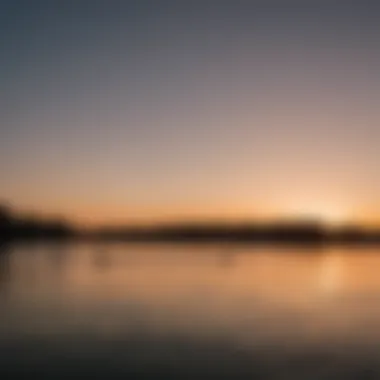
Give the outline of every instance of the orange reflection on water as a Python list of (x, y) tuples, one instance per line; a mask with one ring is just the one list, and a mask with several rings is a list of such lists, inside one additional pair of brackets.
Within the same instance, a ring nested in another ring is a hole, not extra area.
[(250, 342), (280, 340), (284, 342), (320, 342), (334, 338), (335, 342), (345, 344), (349, 341), (380, 339), (380, 278), (378, 274), (380, 255), (376, 249), (313, 249), (212, 245), (140, 245), (136, 244), (74, 245), (59, 249), (46, 246), (31, 248), (15, 248), (7, 261), (7, 276), (2, 277), (2, 296), (7, 298), (7, 310), (12, 316), (12, 323), (6, 327), (18, 331), (70, 331), (76, 326), (100, 333), (123, 334), (138, 327), (146, 331), (225, 336), (240, 342)]

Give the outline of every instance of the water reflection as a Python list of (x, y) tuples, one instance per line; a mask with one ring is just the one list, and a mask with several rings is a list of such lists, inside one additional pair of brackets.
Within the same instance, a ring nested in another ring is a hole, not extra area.
[(10, 271), (10, 262), (9, 264), (10, 249), (9, 245), (5, 242), (0, 242), (0, 292), (2, 292), (5, 290), (7, 282), (9, 281)]
[(225, 247), (227, 248), (221, 248), (220, 252), (216, 252), (216, 258), (221, 268), (230, 269), (236, 264), (236, 259), (238, 254), (234, 248), (230, 247)]
[(320, 286), (322, 291), (328, 294), (333, 294), (339, 291), (339, 289), (342, 284), (342, 257), (336, 252), (332, 252), (325, 256), (321, 263), (320, 278)]
[(7, 303), (0, 315), (0, 341), (30, 343), (37, 339), (44, 339), (64, 347), (68, 339), (86, 343), (100, 340), (110, 342), (135, 340), (142, 351), (156, 342), (165, 345), (179, 337), (189, 351), (192, 345), (203, 346), (208, 341), (220, 349), (247, 350), (252, 353), (270, 346), (272, 352), (285, 350), (344, 353), (363, 352), (364, 347), (380, 345), (380, 275), (380, 253), (375, 249), (356, 250), (332, 249), (312, 251), (259, 247), (239, 246), (235, 247), (215, 246), (118, 244), (102, 246), (74, 243), (63, 246), (42, 245), (37, 247), (19, 246), (3, 250), (0, 256), (0, 289), (7, 289)]
[(100, 271), (105, 271), (109, 269), (109, 268), (112, 264), (113, 255), (109, 253), (106, 247), (100, 247), (96, 249), (95, 249), (93, 253), (92, 262), (93, 260), (93, 265)]

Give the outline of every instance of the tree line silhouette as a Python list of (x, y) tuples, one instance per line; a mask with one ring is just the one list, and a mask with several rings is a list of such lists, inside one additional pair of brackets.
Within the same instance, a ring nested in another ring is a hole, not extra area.
[(0, 235), (3, 240), (14, 239), (60, 239), (74, 236), (74, 228), (62, 220), (52, 220), (40, 218), (36, 216), (27, 216), (17, 215), (11, 211), (7, 206), (0, 206)]
[(380, 230), (369, 230), (356, 226), (344, 226), (331, 230), (327, 229), (320, 221), (301, 220), (293, 222), (279, 221), (268, 224), (259, 223), (231, 224), (178, 223), (169, 225), (141, 226), (128, 226), (106, 227), (84, 231), (63, 220), (49, 220), (32, 216), (22, 216), (14, 213), (7, 206), (0, 206), (0, 236), (2, 240), (39, 239), (82, 239), (105, 240), (144, 241), (205, 242), (210, 241), (288, 243), (310, 244), (325, 243), (380, 243)]

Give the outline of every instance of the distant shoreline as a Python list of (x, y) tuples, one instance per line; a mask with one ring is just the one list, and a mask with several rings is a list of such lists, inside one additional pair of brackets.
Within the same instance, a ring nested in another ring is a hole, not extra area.
[(63, 220), (48, 220), (35, 217), (27, 217), (15, 214), (5, 207), (0, 206), (0, 241), (32, 241), (41, 240), (58, 241), (71, 240), (136, 242), (209, 243), (238, 243), (261, 244), (314, 245), (334, 245), (338, 244), (351, 245), (375, 245), (380, 244), (380, 230), (370, 230), (360, 226), (352, 225), (347, 225), (331, 229), (327, 228), (324, 224), (318, 221), (301, 220), (297, 221), (278, 221), (268, 224), (257, 222), (234, 224), (226, 222), (208, 224), (197, 222), (180, 223), (168, 225), (158, 224), (149, 227), (135, 226), (108, 226), (86, 230), (76, 227)]
[(245, 232), (242, 237), (235, 231), (231, 233), (225, 232), (222, 234), (212, 233), (214, 234), (181, 235), (174, 231), (169, 230), (164, 233), (145, 233), (138, 234), (125, 231), (124, 233), (92, 232), (72, 231), (62, 234), (39, 233), (26, 235), (14, 233), (1, 234), (0, 243), (27, 242), (96, 242), (145, 243), (162, 243), (185, 244), (236, 244), (259, 245), (310, 246), (316, 247), (323, 246), (380, 246), (380, 237), (377, 233), (360, 236), (344, 236), (338, 233), (315, 236), (295, 236), (291, 234), (287, 235), (256, 236), (253, 231), (251, 236)]

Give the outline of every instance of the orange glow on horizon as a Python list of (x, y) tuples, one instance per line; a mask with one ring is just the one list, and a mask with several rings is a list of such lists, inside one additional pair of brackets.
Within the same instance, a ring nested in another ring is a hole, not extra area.
[(156, 208), (152, 209), (146, 208), (133, 209), (128, 207), (103, 207), (96, 207), (87, 209), (78, 209), (67, 218), (76, 223), (92, 227), (109, 224), (110, 225), (147, 225), (151, 224), (184, 222), (215, 223), (243, 223), (256, 222), (271, 223), (279, 220), (298, 221), (314, 221), (322, 223), (328, 227), (334, 228), (345, 225), (357, 225), (369, 228), (375, 228), (380, 227), (380, 217), (376, 214), (351, 214), (340, 209), (318, 208), (313, 207), (276, 211), (272, 210), (256, 212), (245, 211), (238, 208), (235, 210), (228, 208), (218, 210), (203, 208), (174, 208), (170, 209), (164, 208)]
[[(218, 201), (213, 203), (208, 201), (183, 203), (144, 205), (142, 201), (138, 204), (130, 204), (116, 200), (112, 202), (99, 202), (64, 199), (46, 203), (43, 210), (30, 206), (35, 202), (30, 202), (22, 204), (10, 203), (15, 212), (28, 213), (45, 217), (61, 218), (78, 225), (93, 227), (105, 225), (147, 225), (151, 224), (185, 222), (214, 223), (241, 223), (258, 222), (269, 223), (281, 220), (295, 221), (300, 220), (308, 220), (320, 222), (329, 227), (338, 227), (342, 225), (353, 224), (369, 228), (375, 228), (380, 227), (380, 215), (376, 204), (361, 208), (350, 208), (345, 205), (325, 202), (295, 200), (284, 205), (279, 202), (255, 204), (247, 199), (233, 199), (229, 202)], [(286, 198), (282, 201), (286, 204)]]

